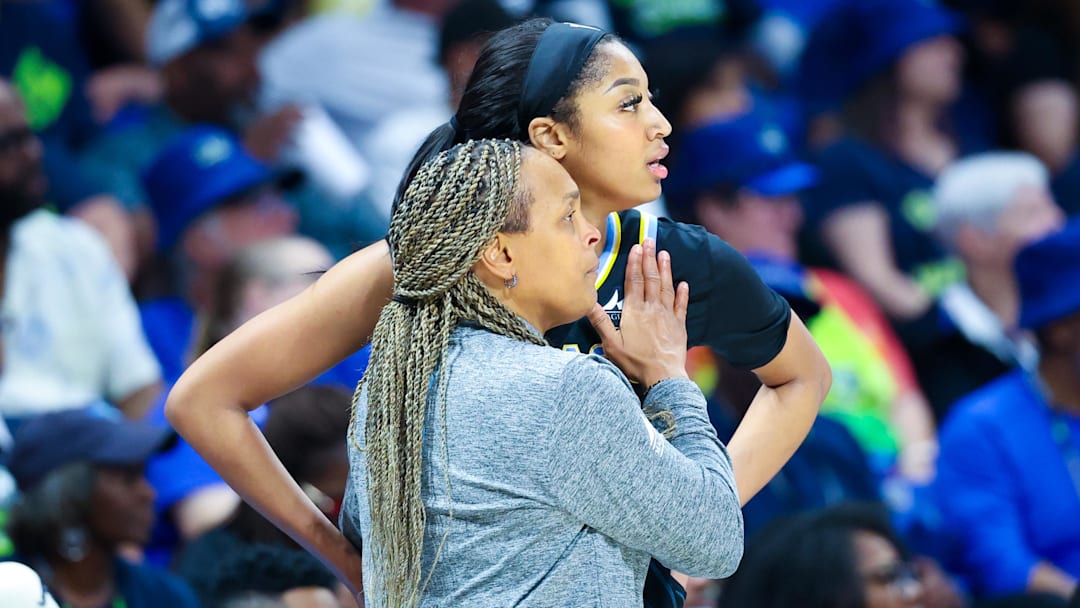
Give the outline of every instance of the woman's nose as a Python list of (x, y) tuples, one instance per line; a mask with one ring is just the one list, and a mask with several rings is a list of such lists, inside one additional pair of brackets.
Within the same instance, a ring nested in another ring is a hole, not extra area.
[(587, 247), (591, 248), (595, 246), (600, 240), (601, 235), (599, 229), (590, 222), (585, 221), (587, 227), (585, 237), (585, 243)]
[(669, 137), (673, 129), (671, 124), (661, 110), (656, 105), (651, 105), (652, 110), (655, 115), (654, 119), (653, 132), (650, 139), (664, 138)]

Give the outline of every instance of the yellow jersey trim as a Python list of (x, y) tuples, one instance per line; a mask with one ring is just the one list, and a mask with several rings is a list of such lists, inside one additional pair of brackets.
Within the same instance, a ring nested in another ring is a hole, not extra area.
[(658, 218), (650, 213), (639, 211), (639, 226), (640, 226), (638, 243), (643, 244), (646, 238), (656, 241), (658, 228)]

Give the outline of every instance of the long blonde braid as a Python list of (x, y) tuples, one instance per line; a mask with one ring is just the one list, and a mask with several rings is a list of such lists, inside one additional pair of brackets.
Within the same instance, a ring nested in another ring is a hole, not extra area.
[[(521, 144), (507, 140), (468, 141), (436, 156), (418, 171), (393, 217), (388, 237), (393, 259), (396, 299), (384, 308), (373, 335), (371, 362), (356, 392), (367, 389), (366, 458), (372, 530), (369, 538), (375, 580), (365, 581), (370, 595), (382, 598), (384, 605), (396, 608), (417, 606), (420, 597), (423, 541), (426, 519), (421, 493), (423, 425), (433, 376), (444, 360), (450, 335), (460, 321), (470, 320), (494, 332), (527, 342), (545, 344), (544, 340), (488, 291), (470, 270), (498, 231), (515, 232), (527, 231), (529, 194), (519, 187), (522, 152)], [(445, 409), (445, 368), (435, 381), (440, 401)]]

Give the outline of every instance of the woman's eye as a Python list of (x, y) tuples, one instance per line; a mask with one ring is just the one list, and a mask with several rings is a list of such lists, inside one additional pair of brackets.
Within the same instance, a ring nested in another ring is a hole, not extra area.
[(636, 110), (637, 106), (643, 102), (643, 96), (640, 94), (638, 94), (623, 102), (620, 109), (629, 110)]

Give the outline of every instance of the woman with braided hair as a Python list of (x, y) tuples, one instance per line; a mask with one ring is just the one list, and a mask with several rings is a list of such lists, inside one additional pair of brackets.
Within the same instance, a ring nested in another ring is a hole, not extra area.
[[(383, 310), (373, 336), (371, 364), (358, 393), (353, 429), (352, 486), (344, 513), (362, 532), (368, 607), (570, 605), (598, 579), (606, 584), (588, 592), (589, 605), (621, 607), (639, 603), (651, 554), (673, 566), (716, 578), (732, 573), (742, 553), (742, 520), (730, 463), (708, 420), (704, 397), (685, 372), (687, 285), (673, 287), (666, 256), (635, 256), (642, 289), (626, 295), (643, 303), (623, 325), (625, 332), (650, 344), (639, 350), (647, 363), (626, 369), (649, 386), (643, 407), (625, 376), (606, 359), (549, 349), (542, 333), (583, 316), (596, 304), (597, 230), (581, 215), (578, 187), (554, 160), (511, 140), (479, 140), (458, 145), (426, 162), (412, 181), (393, 218), (388, 239), (396, 278), (394, 298)], [(670, 445), (648, 420), (646, 412), (668, 422)]]
[[(708, 344), (731, 364), (753, 370), (763, 385), (728, 446), (741, 503), (746, 504), (780, 469), (806, 436), (832, 380), (826, 361), (805, 328), (780, 297), (764, 285), (742, 255), (701, 228), (649, 217), (632, 209), (660, 195), (670, 125), (649, 98), (647, 76), (630, 50), (616, 39), (592, 28), (535, 19), (495, 34), (482, 51), (454, 119), (434, 131), (421, 148), (401, 187), (403, 195), (421, 164), (469, 138), (515, 139), (558, 161), (581, 189), (581, 215), (604, 230), (594, 248), (602, 261), (594, 284), (600, 301), (586, 318), (547, 331), (548, 344), (582, 352), (602, 353), (622, 363), (643, 360), (616, 323), (633, 315), (636, 304), (627, 298), (632, 256), (633, 247), (651, 239), (671, 254), (672, 275), (694, 287), (686, 316), (689, 345)], [(172, 390), (167, 409), (171, 423), (240, 494), (264, 510), (270, 519), (329, 559), (342, 575), (358, 582), (355, 552), (336, 530), (324, 528), (300, 491), (280, 470), (245, 414), (248, 410), (311, 379), (368, 343), (380, 311), (391, 299), (395, 277), (386, 242), (376, 243), (339, 262), (302, 294), (247, 323), (195, 362)], [(679, 606), (681, 589), (669, 582), (645, 600), (649, 606)]]

